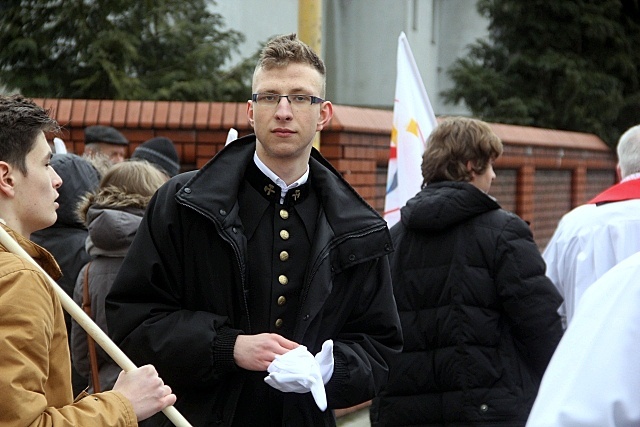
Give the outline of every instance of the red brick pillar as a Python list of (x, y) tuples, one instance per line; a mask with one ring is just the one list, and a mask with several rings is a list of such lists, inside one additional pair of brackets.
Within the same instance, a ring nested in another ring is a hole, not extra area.
[(535, 179), (535, 167), (532, 165), (524, 165), (518, 169), (516, 189), (516, 214), (526, 221), (533, 225), (534, 222), (534, 201)]

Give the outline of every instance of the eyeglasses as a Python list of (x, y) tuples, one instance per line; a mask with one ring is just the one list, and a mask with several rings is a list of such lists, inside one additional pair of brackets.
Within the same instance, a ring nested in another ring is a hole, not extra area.
[(271, 93), (254, 93), (252, 96), (252, 101), (262, 105), (273, 106), (279, 104), (281, 98), (286, 98), (291, 105), (298, 106), (310, 105), (323, 103), (324, 99), (315, 96), (302, 94), (296, 94), (282, 95)]

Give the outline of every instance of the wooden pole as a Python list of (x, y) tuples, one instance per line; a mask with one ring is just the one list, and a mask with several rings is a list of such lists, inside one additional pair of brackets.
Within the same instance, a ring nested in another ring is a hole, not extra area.
[[(95, 341), (95, 342), (101, 346), (122, 369), (126, 372), (136, 369), (136, 366), (124, 353), (104, 332), (73, 300), (16, 241), (0, 225), (0, 243), (10, 252), (23, 258), (35, 266), (38, 270), (42, 272), (49, 282), (60, 299), (62, 306)], [(162, 411), (176, 427), (191, 427), (191, 424), (172, 406), (168, 406)]]

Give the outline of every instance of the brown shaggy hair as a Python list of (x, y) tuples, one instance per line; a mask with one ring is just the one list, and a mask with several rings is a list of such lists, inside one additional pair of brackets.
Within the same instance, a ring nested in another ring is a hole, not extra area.
[(499, 138), (485, 122), (475, 119), (460, 117), (452, 117), (444, 120), (433, 130), (428, 139), (422, 162), (423, 187), (432, 182), (447, 181), (471, 181), (472, 175), (467, 166), (468, 161), (472, 163), (472, 171), (478, 174), (484, 173), (491, 162), (498, 158), (503, 153), (503, 145)]

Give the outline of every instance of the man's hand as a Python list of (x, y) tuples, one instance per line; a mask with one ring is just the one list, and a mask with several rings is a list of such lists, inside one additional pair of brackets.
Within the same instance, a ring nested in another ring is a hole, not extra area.
[(112, 390), (122, 393), (131, 403), (138, 420), (139, 421), (146, 419), (168, 406), (172, 405), (176, 402), (176, 397), (168, 386), (164, 385), (163, 381), (160, 379), (156, 370), (152, 365), (146, 365), (125, 373), (124, 371), (121, 372)]
[(271, 362), (275, 359), (275, 356), (283, 354), (298, 347), (298, 343), (289, 340), (277, 334), (266, 333), (255, 335), (238, 335), (236, 341), (234, 348), (234, 360), (237, 365), (242, 368), (253, 371), (266, 371)]

